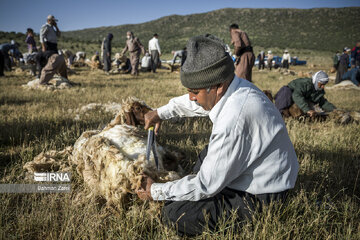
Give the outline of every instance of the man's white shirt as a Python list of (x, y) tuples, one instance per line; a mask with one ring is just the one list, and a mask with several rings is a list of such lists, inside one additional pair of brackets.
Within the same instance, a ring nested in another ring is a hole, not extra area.
[(149, 39), (148, 50), (149, 48), (149, 52), (151, 55), (151, 51), (156, 50), (160, 53), (158, 54), (161, 54), (161, 51), (158, 39), (154, 37), (150, 40)]

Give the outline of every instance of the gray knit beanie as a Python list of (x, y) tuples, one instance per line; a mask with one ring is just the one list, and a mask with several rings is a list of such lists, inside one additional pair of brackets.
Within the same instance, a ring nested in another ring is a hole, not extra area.
[(231, 79), (234, 77), (234, 64), (232, 59), (225, 50), (225, 46), (223, 42), (215, 36), (207, 34), (190, 38), (187, 44), (187, 57), (181, 68), (180, 76), (182, 84), (187, 88), (194, 89), (205, 88), (213, 86)]

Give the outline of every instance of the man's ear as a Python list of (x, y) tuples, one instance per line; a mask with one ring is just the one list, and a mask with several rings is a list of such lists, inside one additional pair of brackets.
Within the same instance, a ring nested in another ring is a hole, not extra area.
[(216, 92), (218, 96), (222, 96), (225, 92), (227, 88), (224, 86), (226, 85), (225, 82), (223, 83), (221, 83), (216, 86), (217, 88)]

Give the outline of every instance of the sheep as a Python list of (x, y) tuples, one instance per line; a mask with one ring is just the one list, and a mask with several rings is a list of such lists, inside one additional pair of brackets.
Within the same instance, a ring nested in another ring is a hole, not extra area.
[(56, 151), (39, 154), (32, 162), (26, 164), (25, 169), (33, 172), (45, 163), (52, 166), (57, 162), (64, 161), (69, 164), (59, 164), (55, 166), (56, 170), (63, 171), (62, 167), (75, 166), (77, 171), (91, 191), (90, 196), (100, 196), (107, 200), (107, 204), (121, 204), (126, 202), (133, 193), (141, 186), (142, 174), (149, 175), (158, 182), (164, 182), (179, 179), (183, 172), (182, 167), (177, 163), (185, 156), (177, 152), (170, 151), (157, 144), (156, 150), (159, 160), (159, 169), (156, 168), (155, 159), (152, 153), (149, 162), (145, 159), (147, 138), (145, 131), (135, 126), (144, 124), (144, 115), (151, 110), (144, 102), (132, 97), (122, 102), (122, 109), (110, 123), (102, 130), (92, 130), (83, 132), (76, 141), (73, 147), (66, 148), (72, 151), (67, 160), (64, 160), (65, 156), (57, 153)]
[(72, 161), (77, 167), (77, 172), (84, 178), (84, 182), (90, 187), (94, 195), (98, 196), (102, 196), (110, 203), (124, 202), (129, 193), (134, 194), (136, 189), (140, 187), (143, 172), (160, 182), (164, 182), (180, 178), (182, 171), (181, 167), (177, 164), (176, 160), (179, 160), (183, 155), (169, 151), (157, 144), (157, 154), (159, 157), (159, 170), (157, 171), (154, 161), (154, 157), (152, 154), (148, 163), (145, 159), (146, 149), (146, 134), (134, 125), (144, 124), (144, 114), (152, 109), (142, 102), (134, 98), (130, 98), (122, 103), (123, 109), (102, 131), (85, 131), (76, 142), (72, 154)]

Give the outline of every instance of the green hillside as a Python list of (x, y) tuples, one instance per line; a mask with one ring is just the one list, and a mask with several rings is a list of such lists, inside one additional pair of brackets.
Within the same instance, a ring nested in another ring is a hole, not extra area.
[[(308, 9), (222, 9), (206, 13), (182, 16), (178, 15), (172, 15), (152, 21), (138, 24), (113, 26), (63, 32), (58, 47), (62, 49), (66, 48), (75, 51), (85, 51), (90, 54), (100, 49), (101, 40), (110, 32), (114, 34), (113, 45), (113, 52), (119, 52), (124, 46), (127, 30), (133, 31), (147, 48), (148, 41), (156, 31), (160, 36), (159, 41), (165, 54), (173, 50), (182, 48), (186, 43), (189, 37), (206, 33), (211, 33), (223, 39), (226, 43), (230, 43), (230, 38), (228, 27), (231, 23), (236, 23), (248, 33), (253, 45), (258, 51), (260, 46), (267, 49), (275, 49), (280, 53), (284, 48), (329, 51), (341, 50), (344, 46), (352, 47), (356, 41), (360, 40), (360, 32), (356, 23), (360, 22), (360, 7), (350, 8), (330, 8)], [(7, 42), (13, 39), (21, 43), (21, 51), (26, 51), (25, 37), (24, 33), (10, 33), (0, 32), (0, 43)]]
[(75, 31), (65, 32), (63, 36), (76, 40), (96, 42), (100, 43), (103, 38), (107, 33), (111, 32), (115, 35), (113, 41), (115, 46), (123, 46), (125, 41), (126, 31), (130, 30), (134, 32), (145, 45), (155, 32), (160, 35), (160, 41), (161, 45), (165, 51), (170, 51), (173, 49), (178, 49), (185, 45), (188, 38), (195, 35), (206, 33), (211, 33), (223, 38), (228, 44), (230, 41), (228, 26), (232, 23), (236, 23), (249, 34), (251, 40), (254, 45), (268, 48), (272, 47), (287, 48), (323, 50), (328, 51), (334, 51), (342, 48), (345, 46), (353, 46), (355, 41), (360, 40), (360, 32), (356, 23), (360, 23), (360, 8), (354, 7), (352, 8), (334, 8), (304, 9), (222, 9), (206, 13), (188, 15), (184, 16), (174, 15), (165, 17), (149, 22), (139, 24), (94, 28)]

